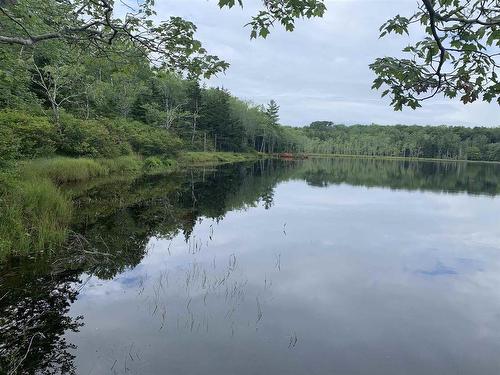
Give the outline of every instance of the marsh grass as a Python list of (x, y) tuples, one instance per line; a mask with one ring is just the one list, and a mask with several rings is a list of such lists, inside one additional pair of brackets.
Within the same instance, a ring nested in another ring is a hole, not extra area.
[(140, 172), (142, 167), (142, 160), (135, 156), (125, 156), (114, 159), (93, 159), (81, 158), (75, 159), (63, 157), (30, 160), (19, 165), (19, 173), (0, 176), (0, 255), (15, 254), (38, 253), (52, 250), (63, 244), (67, 237), (72, 215), (72, 203), (71, 196), (60, 189), (59, 185), (72, 182), (80, 182), (89, 181), (95, 178), (119, 174), (134, 175)]
[(17, 181), (12, 181), (2, 186), (0, 194), (0, 254), (4, 255), (8, 253), (20, 254), (25, 253), (47, 251), (59, 246), (66, 238), (71, 216), (72, 207), (71, 200), (66, 196), (48, 179), (32, 179)]
[(75, 159), (59, 157), (61, 158), (39, 159), (30, 161), (21, 167), (21, 174), (24, 179), (34, 179), (47, 178), (55, 183), (60, 184), (67, 182), (82, 181), (97, 177), (106, 176), (109, 172), (106, 167), (94, 160), (83, 158)]
[(259, 154), (221, 153), (187, 153), (181, 156), (179, 161), (170, 159), (151, 157), (144, 159), (135, 155), (124, 156), (112, 159), (100, 159), (57, 157), (27, 160), (9, 168), (10, 173), (4, 171), (0, 173), (0, 257), (10, 254), (35, 254), (52, 250), (62, 245), (67, 239), (72, 216), (72, 190), (65, 188), (73, 183), (77, 184), (88, 183), (97, 178), (104, 179), (120, 176), (127, 178), (134, 178), (141, 174), (154, 174), (168, 172), (185, 165), (212, 164), (250, 160), (260, 158)]
[(185, 152), (180, 155), (179, 159), (179, 163), (183, 164), (196, 165), (216, 164), (225, 163), (240, 162), (252, 160), (256, 160), (260, 158), (265, 157), (265, 155), (256, 152), (248, 153), (219, 152), (218, 152)]
[(100, 177), (104, 177), (113, 174), (137, 173), (142, 168), (142, 162), (138, 157), (132, 156), (123, 156), (115, 159), (103, 159), (73, 158), (61, 157), (31, 160), (25, 163), (21, 166), (21, 174), (24, 179), (28, 179), (47, 178), (57, 184), (61, 184), (71, 182), (85, 181)]
[(174, 171), (178, 168), (178, 164), (176, 160), (167, 158), (159, 158), (154, 156), (144, 159), (143, 168), (143, 172), (149, 175), (160, 174)]
[(143, 167), (143, 162), (138, 156), (132, 155), (123, 156), (111, 159), (98, 159), (97, 162), (102, 166), (107, 169), (108, 175), (113, 174), (135, 174), (141, 171)]

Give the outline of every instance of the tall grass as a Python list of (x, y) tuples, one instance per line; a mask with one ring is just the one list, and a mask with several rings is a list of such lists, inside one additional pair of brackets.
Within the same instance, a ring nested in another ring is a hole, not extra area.
[(94, 160), (83, 158), (75, 159), (60, 157), (59, 158), (39, 159), (27, 162), (21, 169), (21, 173), (24, 178), (31, 179), (47, 178), (54, 182), (59, 184), (67, 182), (82, 181), (101, 176), (106, 176), (109, 172), (106, 168)]
[(84, 181), (113, 174), (130, 174), (139, 172), (142, 167), (142, 161), (136, 156), (124, 156), (116, 159), (99, 159), (95, 160), (84, 158), (73, 159), (64, 157), (31, 160), (20, 164), (18, 175), (12, 175), (3, 174), (0, 178), (0, 257), (9, 254), (37, 253), (57, 248), (66, 240), (71, 218), (72, 204), (71, 197), (63, 193), (57, 185), (70, 182)]
[(132, 156), (123, 156), (115, 159), (102, 159), (74, 158), (61, 157), (33, 160), (26, 163), (21, 167), (21, 173), (23, 177), (28, 179), (39, 178), (47, 178), (58, 184), (70, 182), (84, 181), (117, 173), (137, 173), (141, 168), (142, 162), (138, 157)]
[(97, 162), (105, 168), (106, 168), (109, 174), (130, 174), (135, 173), (140, 171), (143, 165), (142, 160), (135, 156), (128, 155), (130, 156), (123, 156), (111, 159), (98, 159)]
[(219, 152), (183, 152), (179, 157), (179, 162), (182, 164), (198, 165), (209, 164), (230, 163), (235, 162), (241, 162), (246, 161), (260, 159), (263, 155), (256, 152), (250, 153)]
[(0, 193), (0, 254), (38, 252), (51, 249), (60, 245), (67, 238), (67, 229), (71, 219), (71, 200), (67, 197), (48, 179), (15, 180), (1, 186)]
[[(20, 163), (15, 174), (0, 173), (0, 256), (15, 253), (36, 253), (54, 249), (59, 246), (66, 240), (71, 219), (72, 204), (71, 197), (63, 193), (58, 186), (70, 182), (84, 182), (94, 178), (120, 174), (125, 175), (160, 173), (177, 168), (177, 161), (150, 157), (143, 160), (137, 156), (131, 155), (110, 159), (98, 159), (57, 157), (31, 160)], [(193, 153), (184, 153), (180, 164), (199, 164), (241, 161), (258, 158), (259, 154), (213, 153)]]

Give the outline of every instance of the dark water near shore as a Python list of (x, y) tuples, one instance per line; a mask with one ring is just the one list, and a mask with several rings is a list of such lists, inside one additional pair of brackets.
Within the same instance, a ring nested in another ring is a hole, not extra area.
[(391, 161), (338, 158), (292, 162), (272, 161), (194, 169), (175, 174), (134, 180), (125, 179), (67, 187), (77, 197), (73, 230), (84, 235), (75, 237), (70, 248), (40, 259), (11, 259), (0, 270), (0, 363), (4, 371), (16, 369), (14, 373), (67, 374), (369, 374), (391, 375), (412, 374), (500, 374), (500, 166), (495, 164)]

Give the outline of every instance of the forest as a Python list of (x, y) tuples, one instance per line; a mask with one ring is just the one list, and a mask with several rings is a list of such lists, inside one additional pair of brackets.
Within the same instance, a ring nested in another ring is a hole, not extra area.
[(278, 152), (295, 147), (294, 134), (289, 130), (278, 125), (277, 104), (272, 100), (267, 107), (254, 105), (234, 97), (224, 88), (211, 88), (201, 85), (198, 80), (185, 78), (173, 72), (150, 65), (147, 59), (124, 46), (125, 52), (116, 53), (112, 51), (105, 57), (94, 56), (83, 49), (78, 51), (57, 41), (30, 52), (32, 57), (20, 57), (25, 51), (18, 47), (0, 48), (0, 143), (0, 153), (3, 159), (17, 159), (63, 155), (74, 157), (114, 157), (135, 153), (146, 156), (172, 156), (180, 150), (219, 151), (245, 151)]
[(411, 126), (397, 125), (391, 126), (369, 125), (357, 125), (347, 126), (326, 121), (318, 121), (298, 130), (306, 139), (304, 151), (310, 153), (347, 155), (380, 156), (466, 160), (500, 161), (500, 128), (449, 126)]
[(455, 126), (418, 126), (342, 125), (327, 121), (316, 121), (305, 127), (280, 126), (278, 104), (272, 99), (267, 106), (256, 105), (235, 97), (227, 89), (207, 87), (197, 79), (190, 79), (150, 64), (148, 59), (130, 47), (119, 52), (111, 51), (105, 56), (94, 56), (90, 50), (76, 49), (58, 41), (45, 44), (33, 50), (28, 58), (22, 47), (11, 46), (0, 49), (0, 153), (2, 161), (46, 157), (58, 155), (74, 157), (107, 158), (136, 154), (146, 157), (171, 157), (182, 151), (226, 151), (245, 152), (256, 151), (266, 153), (293, 152), (328, 154), (500, 161), (500, 129), (481, 127), (470, 128)]
[[(208, 52), (196, 37), (197, 25), (178, 16), (171, 16), (159, 22), (154, 0), (147, 0), (133, 4), (103, 0), (3, 0), (0, 4), (0, 160), (12, 160), (59, 155), (74, 157), (110, 158), (132, 154), (147, 157), (171, 157), (180, 151), (295, 152), (481, 160), (500, 160), (498, 129), (481, 128), (396, 126), (340, 126), (328, 121), (317, 121), (301, 129), (279, 125), (279, 105), (272, 99), (267, 106), (239, 99), (223, 88), (206, 87), (204, 79), (227, 71), (229, 63)], [(440, 93), (449, 98), (458, 98), (465, 104), (481, 99), (490, 103), (498, 94), (495, 47), (500, 45), (497, 22), (489, 19), (496, 10), (495, 5), (476, 2), (460, 8), (455, 2), (441, 1), (435, 4), (425, 1), (411, 17), (395, 16), (380, 27), (380, 36), (408, 33), (409, 24), (419, 22), (425, 26), (426, 39), (404, 48), (403, 53), (413, 55), (412, 60), (387, 57), (377, 59), (369, 68), (375, 73), (372, 89), (384, 89), (382, 96), (388, 95), (395, 110), (420, 107), (422, 102)], [(296, 19), (322, 18), (327, 8), (323, 0), (266, 2), (248, 24), (251, 39), (266, 38), (277, 23), (287, 31), (294, 31)], [(245, 5), (242, 0), (218, 0), (220, 9)], [(454, 71), (447, 72), (446, 60), (453, 60)], [(438, 30), (447, 32), (440, 37)]]

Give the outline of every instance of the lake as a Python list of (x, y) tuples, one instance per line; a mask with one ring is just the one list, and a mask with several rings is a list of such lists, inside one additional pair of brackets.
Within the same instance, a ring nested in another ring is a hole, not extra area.
[(68, 249), (36, 259), (10, 258), (1, 268), (0, 297), (0, 352), (3, 366), (14, 365), (19, 373), (106, 374), (340, 374), (394, 375), (409, 374), (500, 374), (500, 164), (332, 158), (297, 161), (264, 160), (253, 163), (191, 169), (169, 175), (134, 179), (120, 178), (64, 187), (77, 197), (73, 228), (75, 234)]

